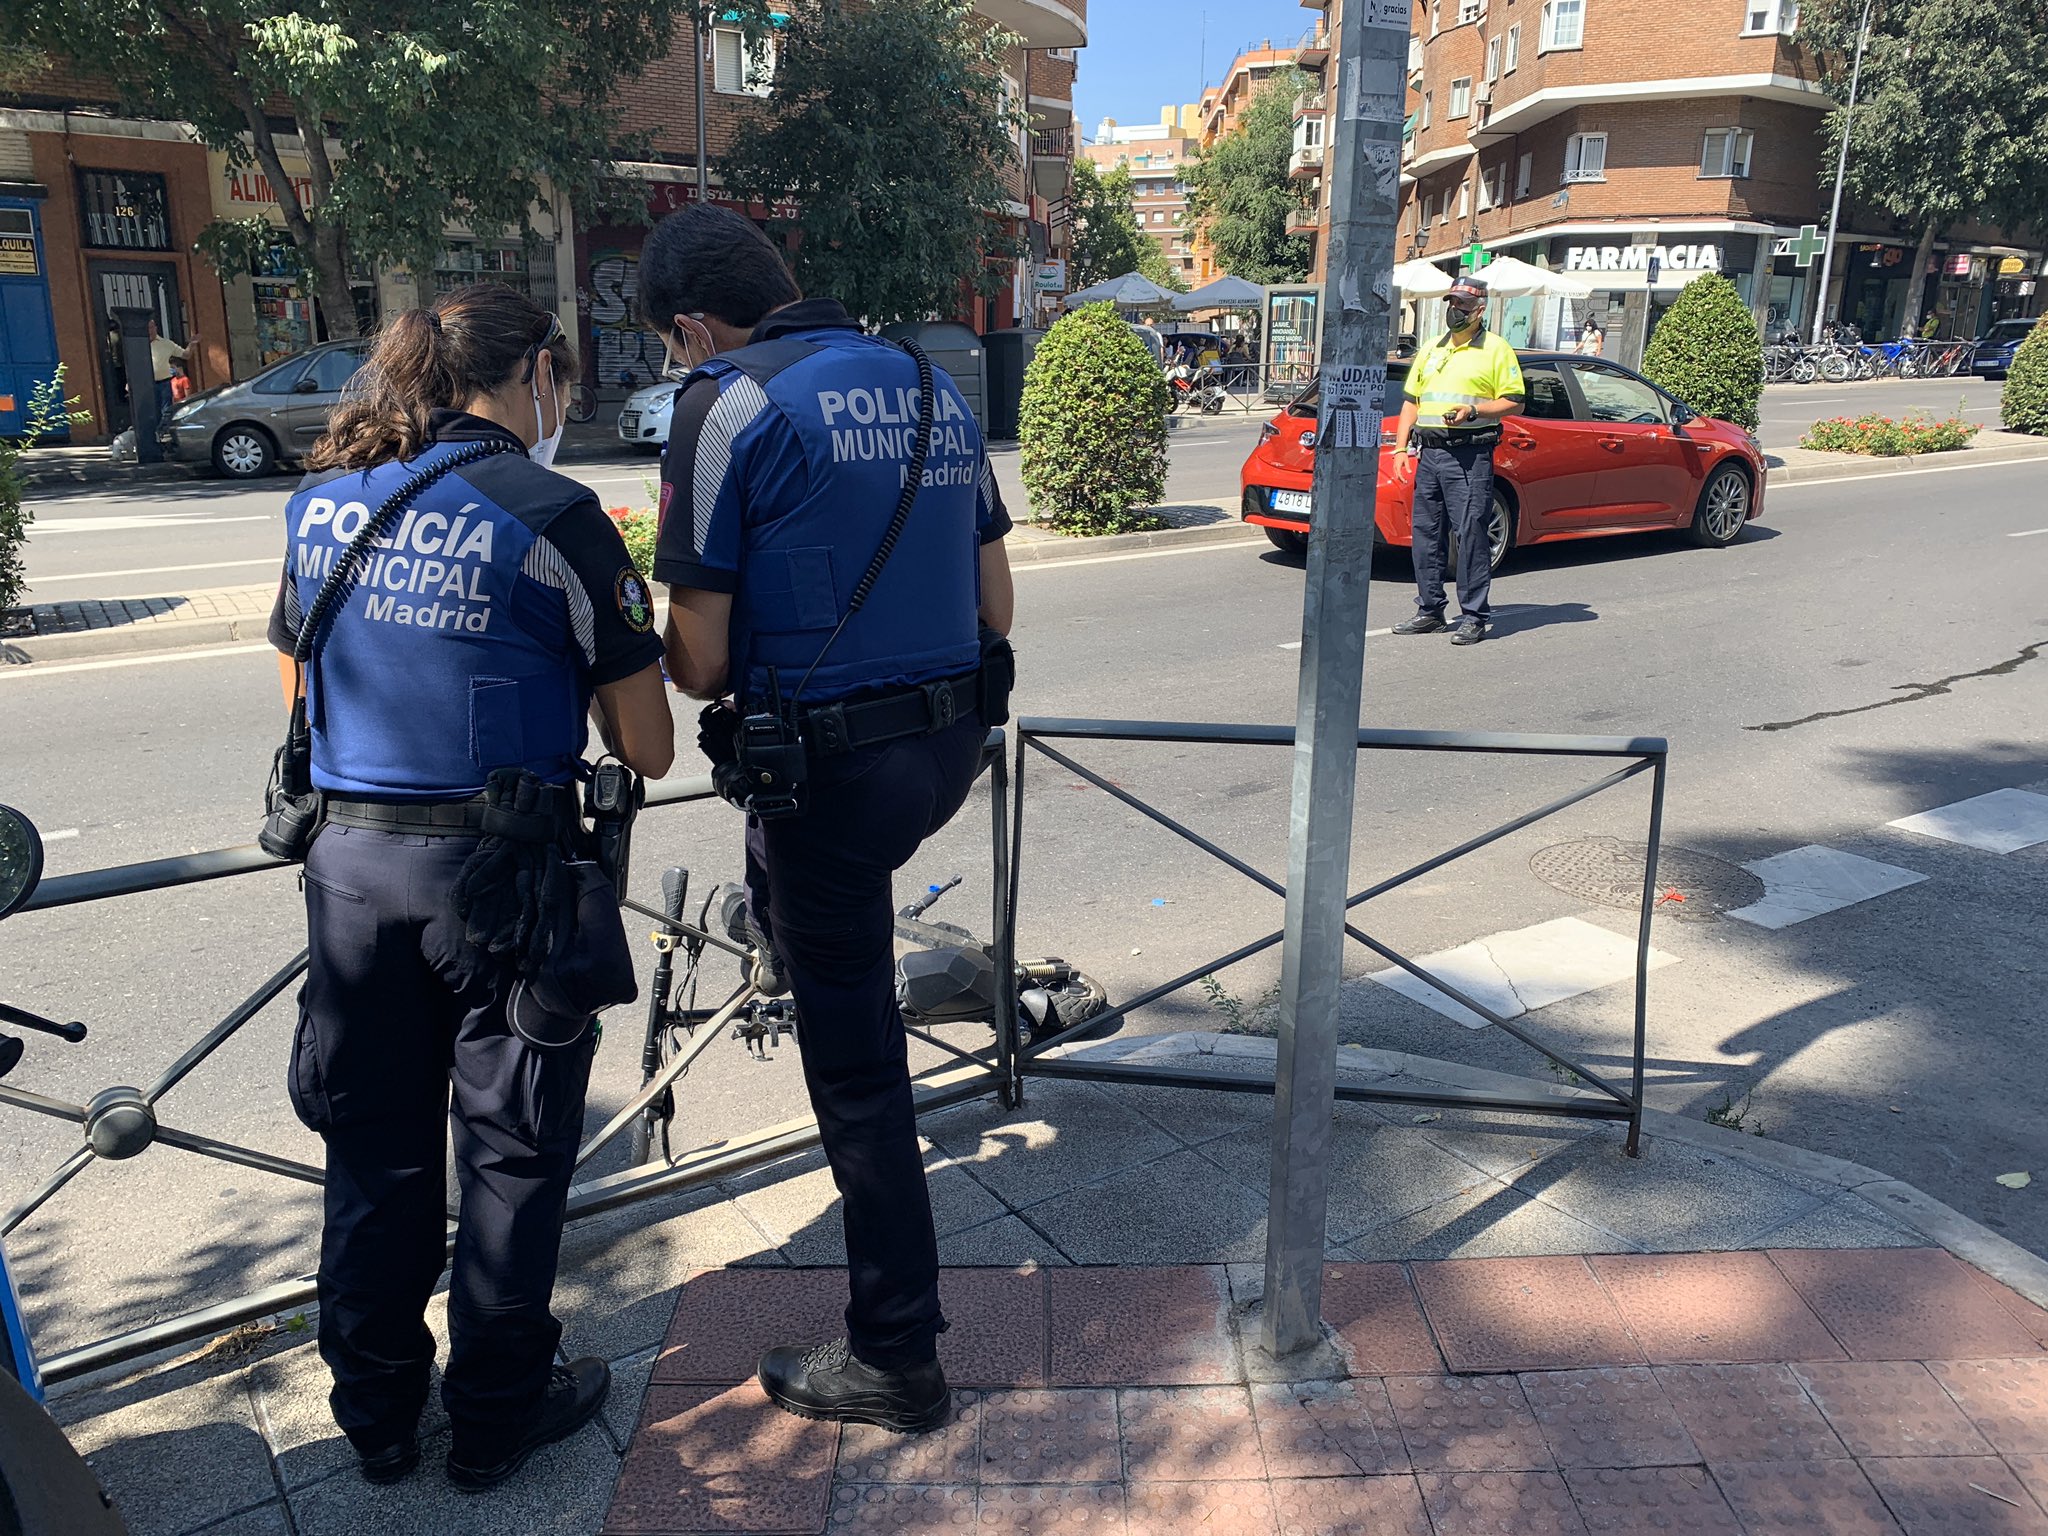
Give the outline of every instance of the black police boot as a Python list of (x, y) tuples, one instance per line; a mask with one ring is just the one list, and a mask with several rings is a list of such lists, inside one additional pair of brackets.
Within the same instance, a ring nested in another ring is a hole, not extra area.
[(487, 1462), (465, 1458), (475, 1454), (451, 1447), (445, 1469), (452, 1485), (462, 1492), (481, 1492), (510, 1478), (536, 1450), (570, 1436), (597, 1415), (606, 1400), (611, 1382), (609, 1368), (600, 1359), (584, 1358), (553, 1367), (548, 1388), (536, 1417), (523, 1435), (500, 1449), (497, 1459)]
[(421, 1453), (417, 1435), (408, 1435), (398, 1443), (376, 1452), (358, 1451), (360, 1474), (365, 1481), (380, 1486), (393, 1484), (403, 1479), (418, 1465)]
[(1491, 628), (1485, 619), (1467, 618), (1460, 621), (1452, 637), (1451, 644), (1461, 646), (1476, 644), (1485, 639)]
[(950, 1389), (936, 1360), (892, 1371), (873, 1368), (854, 1356), (843, 1338), (805, 1351), (795, 1346), (776, 1347), (763, 1354), (757, 1376), (768, 1397), (781, 1409), (806, 1419), (866, 1423), (904, 1434), (924, 1433), (941, 1427), (950, 1416)]
[(1412, 617), (1393, 626), (1392, 633), (1396, 635), (1418, 635), (1442, 632), (1449, 627), (1441, 613), (1419, 612)]

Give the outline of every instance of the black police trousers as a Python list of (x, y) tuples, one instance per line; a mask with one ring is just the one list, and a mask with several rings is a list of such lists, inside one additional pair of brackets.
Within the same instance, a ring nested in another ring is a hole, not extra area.
[(942, 1328), (935, 1237), (909, 1082), (906, 1033), (895, 995), (893, 874), (960, 809), (975, 779), (986, 733), (976, 714), (940, 732), (811, 762), (805, 812), (795, 817), (748, 821), (747, 876), (750, 909), (784, 963), (798, 1012), (798, 1047), (824, 1150), (841, 1197), (851, 1296), (846, 1316), (849, 1343), (856, 1356), (876, 1368), (894, 1369), (931, 1360)]
[(325, 1210), (318, 1278), (320, 1351), (334, 1378), (330, 1400), (336, 1420), (359, 1451), (372, 1454), (412, 1435), (426, 1398), (436, 1342), (423, 1317), (442, 1267), (448, 1211), (445, 1170), (451, 1127), (461, 1196), (448, 1315), (449, 1355), (441, 1391), (461, 1460), (492, 1465), (528, 1425), (545, 1392), (561, 1330), (550, 1310), (567, 1192), (582, 1123), (594, 1038), (561, 1051), (538, 1052), (514, 1035), (505, 1016), (510, 971), (467, 942), (450, 894), (475, 837), (431, 837), (327, 825), (313, 843), (303, 871), (309, 923), (309, 965), (289, 1074), (293, 1108), (326, 1143)]
[(1420, 613), (1442, 615), (1445, 605), (1446, 528), (1454, 531), (1457, 539), (1456, 585), (1462, 616), (1483, 621), (1490, 620), (1490, 589), (1489, 528), (1492, 504), (1493, 444), (1483, 446), (1463, 444), (1453, 447), (1422, 446), (1416, 471), (1412, 507), (1412, 556), (1418, 591), (1417, 606)]

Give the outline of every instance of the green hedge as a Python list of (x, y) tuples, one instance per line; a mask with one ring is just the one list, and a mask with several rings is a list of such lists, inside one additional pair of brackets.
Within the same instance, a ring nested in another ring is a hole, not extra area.
[(1756, 319), (1730, 280), (1717, 274), (1705, 274), (1686, 284), (1656, 327), (1645, 349), (1642, 370), (1645, 375), (1696, 411), (1753, 430), (1758, 424), (1763, 375), (1761, 338)]
[(1967, 447), (1979, 428), (1957, 416), (1937, 420), (1919, 412), (1910, 412), (1903, 420), (1869, 413), (1857, 418), (1837, 417), (1816, 422), (1800, 440), (1801, 448), (1882, 456), (1903, 456), (1957, 450)]
[(1108, 303), (1087, 305), (1062, 317), (1039, 342), (1025, 379), (1020, 422), (1021, 470), (1035, 517), (1059, 531), (1087, 535), (1136, 531), (1161, 525), (1157, 515), (1139, 510), (1163, 499), (1167, 464), (1167, 383), (1146, 346)]
[(2001, 414), (2002, 423), (2009, 430), (2048, 435), (2048, 323), (2037, 322), (2017, 348), (2003, 391)]

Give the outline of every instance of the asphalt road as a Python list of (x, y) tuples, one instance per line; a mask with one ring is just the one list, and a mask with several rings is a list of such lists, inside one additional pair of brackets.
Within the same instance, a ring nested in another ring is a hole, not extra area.
[[(1678, 961), (1653, 977), (1649, 1039), (1651, 1101), (1689, 1116), (1742, 1097), (1770, 1137), (1851, 1157), (1907, 1179), (2039, 1252), (2048, 1252), (2048, 1119), (2039, 1088), (2041, 932), (2048, 931), (2048, 845), (2000, 857), (1886, 830), (1888, 820), (2007, 785), (2048, 789), (2048, 465), (1952, 466), (1772, 489), (1763, 522), (1729, 550), (1704, 552), (1662, 536), (1588, 542), (1522, 553), (1497, 587), (1498, 637), (1475, 649), (1373, 637), (1360, 718), (1374, 725), (1666, 735), (1673, 750), (1666, 844), (1738, 862), (1821, 843), (1925, 873), (1925, 883), (1779, 932), (1659, 920), (1655, 944)], [(43, 666), (0, 674), (0, 796), (38, 819), (58, 872), (247, 841), (278, 722), (274, 670), (259, 646), (144, 660)], [(1301, 570), (1250, 538), (1166, 552), (1045, 562), (1020, 573), (1021, 713), (1291, 722)], [(9, 999), (95, 1028), (80, 1048), (36, 1039), (14, 1083), (65, 1098), (147, 1080), (298, 947), (302, 921), (291, 877), (280, 873), (13, 919), (0, 926), (0, 984)], [(51, 1344), (164, 1312), (175, 1296), (230, 1294), (309, 1264), (313, 1197), (267, 1176), (158, 1147), (132, 1163), (95, 1165), (9, 1240)], [(1278, 903), (1039, 757), (1032, 758), (1024, 818), (1022, 946), (1071, 957), (1125, 997), (1279, 926)], [(1412, 956), (1573, 914), (1626, 933), (1631, 922), (1537, 880), (1531, 857), (1563, 841), (1643, 838), (1646, 797), (1631, 785), (1449, 867), (1367, 909), (1374, 935)], [(1594, 767), (1530, 759), (1371, 757), (1364, 761), (1352, 867), (1357, 884), (1405, 867), (1596, 776)], [(1130, 746), (1087, 747), (1080, 759), (1268, 871), (1284, 871), (1288, 765), (1278, 750)], [(164, 1103), (167, 1122), (308, 1160), (318, 1151), (287, 1109), (281, 1071), (291, 1023), (289, 1001), (265, 1011)], [(1496, 1031), (1470, 1032), (1362, 979), (1345, 996), (1344, 1038), (1528, 1073), (1536, 1057)], [(691, 1075), (683, 1101), (690, 1145), (782, 1118), (799, 1104), (794, 1063), (751, 1064), (728, 1044)], [(643, 889), (670, 860), (692, 865), (700, 888), (738, 872), (737, 827), (717, 805), (650, 813), (636, 849)], [(969, 879), (938, 914), (986, 929), (986, 818), (973, 807), (903, 874), (902, 894), (961, 870)], [(1625, 986), (1551, 1006), (1531, 1022), (1590, 1066), (1615, 1071), (1628, 1047)], [(0, 1206), (12, 1204), (76, 1142), (62, 1123), (0, 1109)], [(637, 1025), (613, 1017), (593, 1090), (594, 1114), (618, 1105), (635, 1075)], [(1194, 991), (1139, 1018), (1140, 1031), (1219, 1025), (1218, 1008)], [(1375, 575), (1370, 624), (1377, 631), (1408, 611), (1406, 565), (1395, 557)], [(1220, 978), (1229, 998), (1254, 1006), (1277, 974), (1271, 954)], [(2001, 1189), (1997, 1174), (2034, 1171), (2032, 1190)]]

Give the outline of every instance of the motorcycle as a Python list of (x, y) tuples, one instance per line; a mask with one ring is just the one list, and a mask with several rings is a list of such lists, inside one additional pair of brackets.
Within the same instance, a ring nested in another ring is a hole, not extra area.
[(1206, 415), (1219, 415), (1230, 398), (1222, 382), (1222, 370), (1214, 365), (1198, 371), (1189, 364), (1180, 363), (1168, 370), (1169, 398), (1167, 408), (1169, 415), (1184, 407), (1197, 410)]

